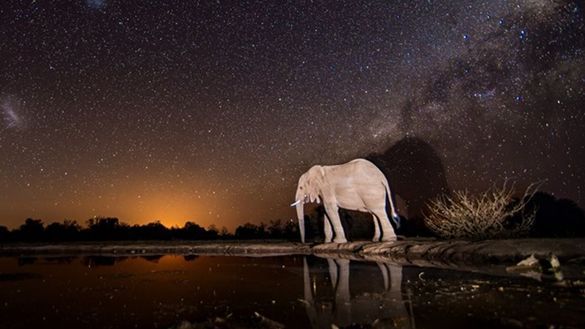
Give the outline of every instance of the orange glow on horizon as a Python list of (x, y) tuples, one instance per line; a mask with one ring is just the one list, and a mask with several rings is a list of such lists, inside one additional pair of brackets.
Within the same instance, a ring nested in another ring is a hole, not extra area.
[(164, 225), (169, 228), (174, 226), (181, 227), (188, 221), (194, 222), (201, 226), (206, 227), (210, 225), (209, 216), (201, 202), (188, 194), (177, 191), (170, 192), (160, 191), (162, 192), (143, 195), (138, 194), (121, 203), (128, 205), (127, 211), (129, 220), (136, 224), (144, 224), (159, 221)]
[[(91, 190), (81, 191), (75, 190), (80, 183), (72, 180), (68, 185), (63, 185), (58, 193), (46, 194), (45, 198), (32, 199), (22, 186), (14, 191), (17, 201), (0, 200), (0, 209), (4, 209), (0, 217), (0, 224), (16, 230), (28, 218), (40, 219), (47, 225), (51, 223), (72, 220), (85, 227), (88, 219), (99, 217), (114, 217), (129, 225), (142, 225), (158, 221), (167, 227), (183, 227), (186, 222), (193, 222), (207, 229), (211, 224), (220, 230), (225, 227), (232, 233), (238, 226), (247, 222), (255, 223), (266, 222), (276, 218), (287, 219), (295, 213), (288, 208), (289, 200), (276, 200), (268, 206), (265, 205), (267, 199), (258, 199), (256, 193), (239, 193), (215, 188), (213, 184), (200, 179), (183, 182), (179, 185), (174, 185), (167, 181), (161, 181), (157, 178), (134, 181), (125, 181), (121, 176), (105, 181)], [(283, 216), (286, 211), (291, 214)]]

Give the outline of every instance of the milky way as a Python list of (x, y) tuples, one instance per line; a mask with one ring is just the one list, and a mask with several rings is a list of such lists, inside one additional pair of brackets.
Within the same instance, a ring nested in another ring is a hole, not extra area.
[(0, 98), (0, 109), (4, 122), (4, 129), (19, 129), (24, 127), (24, 120), (22, 116), (19, 112), (21, 106), (14, 98), (7, 96)]
[[(0, 95), (14, 95), (26, 113), (27, 128), (0, 130), (0, 224), (15, 225), (28, 216), (58, 221), (68, 217), (82, 222), (94, 215), (116, 216), (125, 222), (142, 223), (158, 219), (169, 225), (179, 225), (188, 220), (232, 228), (239, 223), (295, 217), (289, 208), (297, 177), (314, 163), (333, 164), (385, 150), (403, 138), (415, 136), (429, 144), (441, 158), (450, 188), (479, 191), (508, 180), (521, 186), (543, 180), (542, 190), (583, 203), (584, 129), (585, 79), (585, 21), (582, 1), (408, 1), (294, 2), (286, 4), (269, 1), (234, 2), (228, 1), (80, 1), (55, 2), (6, 1), (1, 4)], [(5, 125), (8, 112), (2, 107)]]
[(102, 8), (105, 6), (106, 2), (105, 0), (86, 0), (86, 2), (87, 6), (91, 8), (98, 9)]

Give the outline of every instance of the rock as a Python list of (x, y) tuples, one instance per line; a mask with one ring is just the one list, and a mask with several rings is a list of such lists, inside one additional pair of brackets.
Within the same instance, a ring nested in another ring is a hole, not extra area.
[(552, 253), (550, 260), (551, 268), (556, 271), (557, 270), (559, 270), (561, 265), (559, 260), (557, 256), (553, 254)]
[(257, 312), (254, 312), (254, 315), (260, 320), (260, 324), (261, 324), (263, 328), (274, 329), (281, 329), (286, 327), (284, 325), (280, 323), (270, 319), (262, 315)]
[(533, 254), (519, 262), (514, 266), (512, 266), (506, 267), (506, 271), (509, 272), (514, 272), (518, 273), (525, 272), (537, 272), (542, 273), (542, 267), (539, 260)]
[(188, 321), (182, 321), (177, 327), (177, 329), (191, 329), (195, 327)]
[(529, 267), (531, 268), (540, 267), (539, 260), (532, 254), (527, 258), (519, 262), (516, 266), (521, 267)]

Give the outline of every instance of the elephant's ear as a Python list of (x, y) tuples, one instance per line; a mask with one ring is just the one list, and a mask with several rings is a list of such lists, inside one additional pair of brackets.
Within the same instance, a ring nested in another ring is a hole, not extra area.
[(310, 177), (307, 181), (307, 194), (311, 203), (314, 202), (315, 202), (315, 200), (318, 196), (318, 189), (316, 188), (315, 179), (311, 178)]
[[(319, 198), (320, 189), (320, 185), (325, 174), (325, 172), (322, 166), (318, 166), (319, 170), (316, 174), (314, 170), (313, 172), (314, 174), (309, 178), (307, 191), (309, 195), (310, 201), (313, 202), (321, 203), (320, 196)], [(320, 177), (317, 175), (321, 175)]]

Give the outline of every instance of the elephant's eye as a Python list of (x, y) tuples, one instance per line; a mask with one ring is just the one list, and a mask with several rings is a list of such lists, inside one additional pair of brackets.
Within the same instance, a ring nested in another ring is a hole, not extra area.
[(301, 190), (304, 188), (300, 187), (298, 188)]

